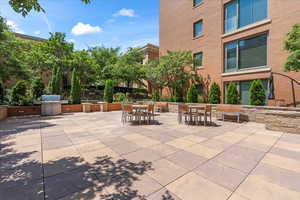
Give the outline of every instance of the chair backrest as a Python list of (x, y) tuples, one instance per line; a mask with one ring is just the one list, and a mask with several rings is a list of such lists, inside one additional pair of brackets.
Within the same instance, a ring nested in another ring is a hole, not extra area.
[(189, 112), (189, 110), (188, 106), (183, 104), (179, 104), (178, 107), (178, 112), (182, 113)]
[(206, 105), (205, 108), (205, 112), (212, 112), (212, 106), (210, 105)]
[(231, 105), (218, 105), (216, 109), (218, 110), (216, 111), (227, 112), (241, 112), (242, 108), (241, 106)]
[(148, 104), (148, 109), (147, 107), (148, 112), (149, 112), (153, 113), (154, 111), (154, 104)]
[(133, 106), (128, 104), (123, 104), (122, 107), (123, 112), (132, 112), (133, 110)]

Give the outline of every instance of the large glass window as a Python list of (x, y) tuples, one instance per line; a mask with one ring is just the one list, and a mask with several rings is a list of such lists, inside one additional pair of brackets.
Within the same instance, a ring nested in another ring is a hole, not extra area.
[(226, 44), (225, 45), (225, 72), (232, 72), (255, 67), (262, 67), (267, 65), (267, 33), (262, 35), (251, 38), (243, 40), (236, 41)]
[(227, 33), (231, 32), (237, 29), (262, 20), (266, 19), (268, 14), (268, 0), (235, 0), (231, 2), (225, 5), (225, 7), (224, 32)]
[[(249, 105), (250, 103), (250, 89), (252, 81), (239, 81), (241, 82), (236, 82), (237, 84), (237, 88), (239, 92), (240, 96), (240, 103), (244, 105)], [(269, 80), (265, 79), (263, 81), (262, 79), (264, 89), (265, 91), (266, 97), (266, 101), (264, 102), (267, 102), (268, 95), (269, 93), (268, 85), (268, 81)], [(226, 101), (228, 83), (225, 83), (225, 103)]]
[(201, 20), (195, 23), (194, 24), (194, 37), (198, 37), (202, 35), (202, 29), (203, 21)]
[(194, 66), (200, 68), (203, 66), (203, 53), (202, 52), (194, 54)]
[(196, 6), (202, 3), (203, 0), (193, 0), (193, 5)]

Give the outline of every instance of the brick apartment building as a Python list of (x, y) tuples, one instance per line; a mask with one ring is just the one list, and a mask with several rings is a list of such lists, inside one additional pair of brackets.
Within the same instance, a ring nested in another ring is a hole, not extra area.
[[(283, 42), (286, 38), (287, 31), (290, 31), (293, 25), (300, 22), (300, 0), (160, 0), (160, 55), (165, 54), (168, 50), (172, 51), (179, 50), (191, 50), (196, 58), (203, 60), (198, 65), (198, 73), (202, 76), (218, 83), (222, 89), (222, 100), (224, 103), (227, 83), (232, 81), (237, 82), (243, 104), (249, 104), (249, 89), (251, 80), (258, 79), (262, 79), (268, 92), (267, 80), (270, 76), (270, 72), (277, 72), (282, 73), (300, 81), (300, 72), (283, 72), (284, 64), (288, 55), (284, 48)], [(291, 104), (293, 100), (290, 80), (274, 74), (275, 96), (275, 101), (284, 104)], [(300, 102), (300, 87), (296, 85), (296, 100)]]

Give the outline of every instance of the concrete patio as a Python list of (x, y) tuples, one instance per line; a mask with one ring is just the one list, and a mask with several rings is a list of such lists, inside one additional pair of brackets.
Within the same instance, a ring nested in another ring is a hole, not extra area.
[(146, 199), (151, 200), (252, 200), (300, 200), (300, 135), (295, 135), (265, 130), (264, 125), (253, 123), (246, 123), (240, 124), (229, 122), (215, 121), (217, 126), (212, 127), (177, 125), (177, 115), (172, 113), (161, 114), (157, 118), (161, 125), (132, 126), (128, 125), (123, 126), (120, 121), (121, 112), (111, 112), (109, 113), (82, 113), (52, 117), (36, 117), (10, 118), (0, 123), (0, 200), (11, 200), (60, 199), (89, 200), (93, 199), (114, 200)]

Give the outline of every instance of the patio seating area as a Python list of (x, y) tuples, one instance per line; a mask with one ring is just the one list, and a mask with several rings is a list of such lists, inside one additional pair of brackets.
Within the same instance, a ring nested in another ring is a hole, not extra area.
[(178, 123), (178, 113), (159, 113), (155, 118), (160, 124), (147, 124), (137, 126), (121, 122), (122, 111), (110, 112), (80, 113), (49, 117), (28, 117), (8, 118), (0, 123), (0, 200), (37, 200), (41, 199), (58, 200), (132, 200), (193, 200), (197, 199), (214, 200), (300, 200), (300, 135), (296, 135), (265, 130), (264, 125), (251, 122), (247, 123), (225, 122), (212, 118), (214, 126), (190, 126)]

